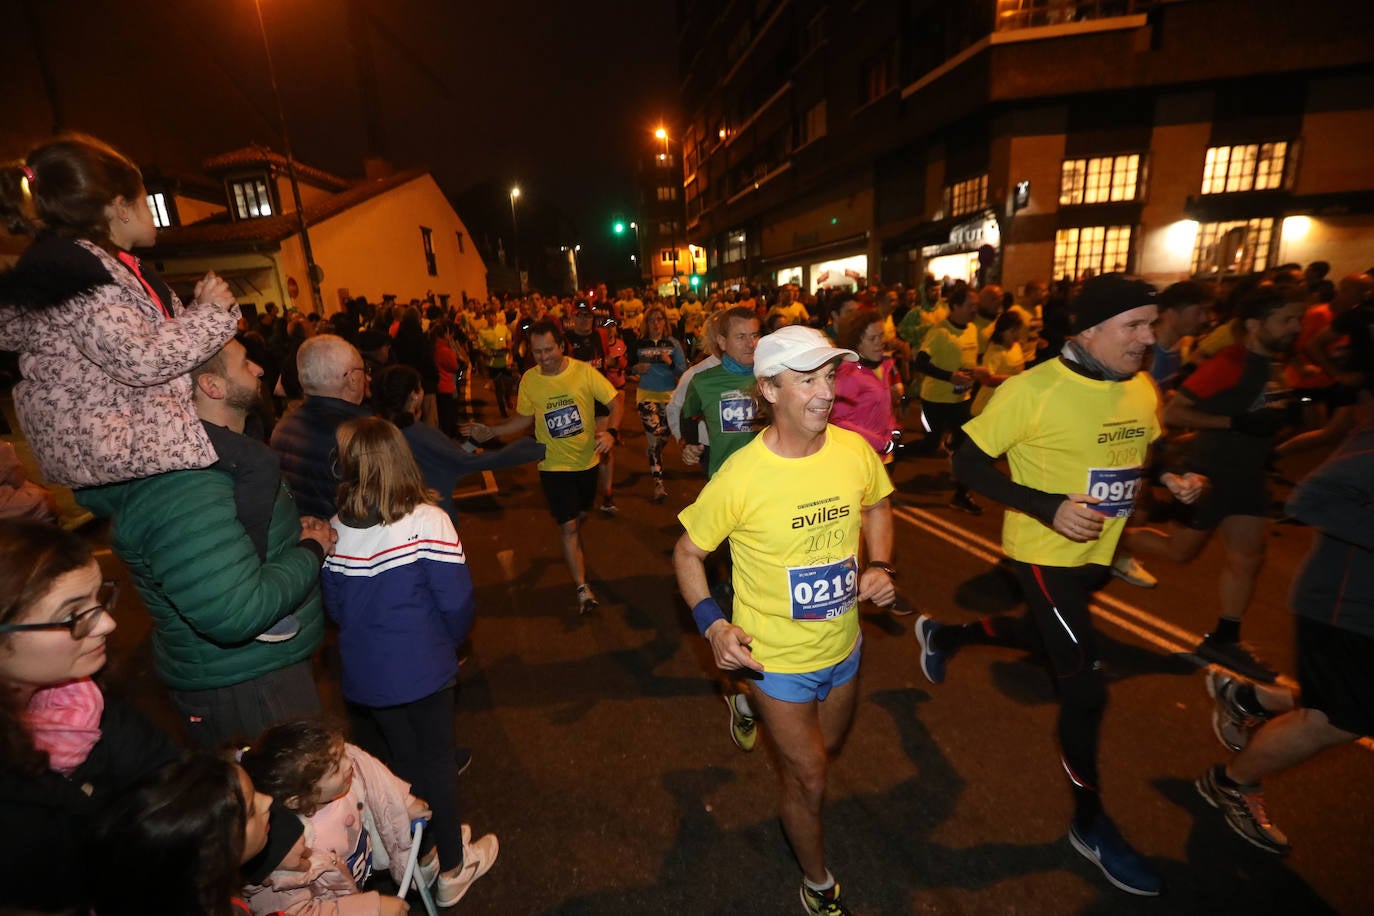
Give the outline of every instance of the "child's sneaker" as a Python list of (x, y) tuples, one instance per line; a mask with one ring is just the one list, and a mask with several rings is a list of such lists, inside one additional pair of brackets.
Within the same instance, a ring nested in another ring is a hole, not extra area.
[(280, 643), (294, 638), (300, 632), (300, 624), (297, 618), (292, 614), (288, 614), (267, 630), (256, 636), (254, 640), (266, 643)]
[(459, 902), (474, 882), (485, 874), (495, 862), (499, 853), (499, 844), (495, 834), (488, 834), (464, 846), (464, 863), (461, 867), (439, 875), (435, 895), (435, 904), (440, 907), (450, 907)]

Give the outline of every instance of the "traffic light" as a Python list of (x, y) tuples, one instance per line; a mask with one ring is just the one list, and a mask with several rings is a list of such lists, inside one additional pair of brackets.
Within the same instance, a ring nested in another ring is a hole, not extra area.
[(622, 221), (616, 221), (613, 226), (613, 230), (615, 234), (620, 235), (624, 234), (625, 228), (625, 223)]
[(690, 285), (694, 290), (699, 286), (700, 282), (700, 275), (693, 274), (690, 278)]

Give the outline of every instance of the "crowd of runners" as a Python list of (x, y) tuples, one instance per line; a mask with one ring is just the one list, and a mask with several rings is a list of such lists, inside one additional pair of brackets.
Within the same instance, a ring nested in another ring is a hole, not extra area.
[[(89, 137), (52, 140), (0, 172), (0, 212), (35, 240), (0, 282), (0, 348), (20, 353), (14, 408), (44, 477), (102, 519), (153, 622), (153, 660), (197, 752), (182, 751), (91, 679), (102, 668), (115, 597), (84, 541), (53, 524), (50, 501), (25, 499), (0, 528), (0, 805), (10, 829), (0, 857), (0, 884), (22, 907), (137, 912), (147, 881), (186, 901), (186, 911), (270, 913), (357, 895), (375, 912), (405, 913), (405, 900), (367, 889), (374, 869), (431, 887), (439, 905), (455, 905), (498, 858), (498, 841), (464, 824), (457, 780), (470, 755), (454, 738), (459, 655), (477, 606), (452, 495), (462, 476), (535, 462), (569, 575), (569, 606), (586, 615), (599, 607), (584, 561), (584, 519), (621, 512), (614, 455), (637, 414), (650, 471), (643, 498), (683, 506), (670, 574), (717, 664), (734, 744), (749, 752), (763, 733), (777, 750), (781, 822), (802, 875), (800, 901), (809, 914), (848, 913), (823, 843), (827, 771), (853, 719), (862, 649), (857, 607), (866, 602), (913, 623), (912, 662), (933, 685), (954, 679), (972, 645), (1037, 647), (1056, 685), (1060, 758), (1075, 806), (1068, 841), (1123, 892), (1159, 895), (1163, 881), (1106, 812), (1098, 738), (1108, 698), (1090, 603), (1111, 575), (1148, 589), (1167, 564), (1194, 561), (1215, 531), (1223, 544), (1214, 626), (1197, 647), (1217, 737), (1234, 756), (1198, 777), (1197, 790), (1244, 840), (1278, 854), (1290, 846), (1266, 810), (1261, 780), (1374, 728), (1374, 279), (1364, 273), (1330, 279), (1327, 264), (1284, 265), (1258, 276), (1157, 286), (1119, 273), (1005, 290), (944, 279), (821, 290), (746, 285), (678, 296), (626, 289), (455, 303), (353, 301), (334, 315), (244, 314), (222, 279), (207, 273), (184, 302), (132, 253), (156, 235), (139, 172), (121, 153)], [(1027, 611), (954, 626), (896, 580), (931, 558), (894, 557), (891, 472), (899, 461), (949, 458), (949, 511), (979, 516), (989, 502), (1002, 506), (1004, 564), (1020, 585)], [(1314, 546), (1293, 584), (1298, 692), (1240, 639), (1270, 525), (1279, 514), (1315, 529)], [(337, 629), (350, 735), (327, 729), (309, 667), (328, 618)], [(1269, 489), (1288, 455), (1318, 448), (1329, 454), (1278, 508)], [(431, 825), (414, 845), (411, 818)]]

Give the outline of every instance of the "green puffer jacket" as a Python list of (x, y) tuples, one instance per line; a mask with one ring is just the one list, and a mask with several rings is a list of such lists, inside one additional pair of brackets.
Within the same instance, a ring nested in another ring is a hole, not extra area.
[[(112, 517), (111, 545), (128, 567), (154, 623), (152, 642), (156, 672), (172, 689), (195, 690), (236, 684), (309, 658), (322, 639), (323, 618), (319, 584), (320, 558), (316, 552), (300, 545), (300, 516), (284, 482), (279, 487), (269, 531), (268, 560), (264, 565), (236, 517), (232, 479), (227, 472), (209, 469), (172, 472), (144, 479), (82, 490), (78, 500), (98, 516)], [(288, 613), (295, 613), (301, 629), (293, 639), (277, 643), (257, 642), (253, 638)]]

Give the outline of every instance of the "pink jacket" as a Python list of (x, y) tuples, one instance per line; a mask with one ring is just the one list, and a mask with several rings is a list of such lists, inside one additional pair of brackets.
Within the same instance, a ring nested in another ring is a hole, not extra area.
[(891, 441), (892, 432), (899, 428), (892, 407), (892, 382), (897, 372), (889, 359), (878, 368), (885, 374), (881, 378), (877, 372), (856, 362), (841, 361), (835, 383), (835, 398), (830, 418), (832, 424), (859, 433), (880, 455), (884, 454)]
[(218, 458), (194, 410), (189, 372), (219, 350), (234, 333), (239, 315), (237, 308), (227, 312), (211, 304), (186, 306), (172, 293), (169, 320), (130, 270), (98, 246), (79, 240), (73, 243), (94, 255), (109, 274), (110, 282), (42, 309), (0, 304), (0, 348), (19, 351), (23, 380), (14, 390), (16, 413), (46, 481), (75, 488), (119, 482), (173, 470), (206, 467)]
[[(327, 811), (322, 809), (306, 821), (308, 843), (312, 849), (309, 871), (304, 873), (280, 870), (272, 872), (264, 884), (245, 888), (243, 895), (255, 916), (279, 912), (312, 916), (374, 916), (379, 912), (380, 898), (376, 892), (361, 893), (342, 860), (349, 850), (324, 848), (311, 823)], [(378, 760), (352, 744), (346, 744), (345, 749), (355, 768), (352, 783), (345, 796), (325, 808), (341, 805), (371, 817), (362, 819), (373, 831), (374, 862), (385, 861), (397, 883), (402, 879), (412, 843), (407, 806), (413, 798), (409, 784), (400, 779)]]

